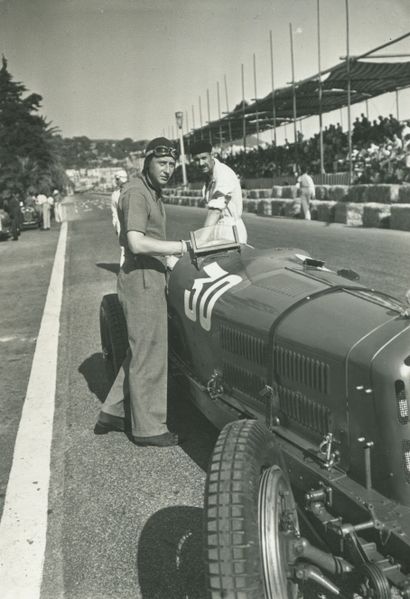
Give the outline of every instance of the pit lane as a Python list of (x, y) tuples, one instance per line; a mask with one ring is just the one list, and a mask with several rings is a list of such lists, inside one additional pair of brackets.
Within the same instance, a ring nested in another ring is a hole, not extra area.
[[(182, 447), (164, 449), (136, 448), (120, 433), (95, 438), (92, 431), (99, 408), (109, 389), (99, 344), (98, 309), (102, 295), (114, 290), (119, 252), (110, 222), (106, 197), (78, 198), (79, 219), (70, 223), (61, 323), (49, 510), (48, 535), (42, 597), (95, 598), (122, 598), (167, 599), (175, 597), (205, 598), (202, 562), (202, 507), (205, 470), (217, 433), (185, 400), (180, 389), (173, 384), (170, 390), (170, 423), (185, 439)], [(25, 232), (20, 241), (0, 244), (0, 278), (8, 284), (1, 300), (1, 417), (3, 469), (0, 490), (4, 493), (16, 430), (45, 298), (58, 232), (55, 226), (49, 234), (36, 231)], [(396, 231), (352, 229), (338, 225), (327, 226), (322, 223), (263, 218), (252, 215), (245, 215), (250, 242), (257, 247), (290, 246), (305, 249), (334, 268), (351, 267), (360, 273), (365, 284), (402, 297), (408, 287), (407, 268), (409, 235)], [(204, 210), (185, 207), (167, 207), (169, 238), (187, 237), (187, 230), (200, 226), (204, 218)]]

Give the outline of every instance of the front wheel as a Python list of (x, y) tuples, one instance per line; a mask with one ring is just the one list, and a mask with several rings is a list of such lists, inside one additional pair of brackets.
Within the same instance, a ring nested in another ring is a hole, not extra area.
[(295, 599), (298, 595), (298, 586), (291, 578), (293, 560), (291, 546), (300, 532), (294, 498), (286, 475), (282, 456), (273, 436), (262, 423), (251, 420), (241, 420), (227, 425), (222, 431), (215, 446), (208, 473), (205, 493), (206, 545), (209, 592), (212, 599)]

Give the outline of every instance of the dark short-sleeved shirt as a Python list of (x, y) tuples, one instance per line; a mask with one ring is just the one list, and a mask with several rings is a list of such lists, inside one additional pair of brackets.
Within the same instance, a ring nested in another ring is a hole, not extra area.
[(125, 262), (132, 263), (136, 263), (139, 259), (146, 264), (152, 263), (152, 259), (164, 265), (164, 259), (160, 256), (153, 257), (133, 254), (129, 248), (126, 234), (130, 231), (137, 231), (155, 239), (161, 240), (165, 240), (166, 236), (165, 230), (166, 224), (166, 219), (165, 212), (160, 193), (151, 187), (144, 176), (144, 174), (128, 182), (122, 189), (118, 204), (118, 215), (121, 229), (119, 238), (120, 244), (125, 250)]

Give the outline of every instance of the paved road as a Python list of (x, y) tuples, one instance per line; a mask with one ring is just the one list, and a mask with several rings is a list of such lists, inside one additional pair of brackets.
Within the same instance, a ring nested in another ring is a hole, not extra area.
[[(218, 432), (188, 405), (176, 386), (170, 388), (170, 423), (186, 438), (182, 447), (162, 449), (136, 448), (121, 433), (95, 437), (92, 431), (99, 408), (109, 389), (109, 380), (105, 374), (99, 343), (98, 310), (102, 294), (115, 290), (115, 275), (119, 254), (110, 224), (106, 198), (79, 199), (75, 219), (69, 223), (63, 303), (61, 316), (46, 553), (41, 599), (187, 599), (205, 598), (202, 562), (202, 510), (205, 469)], [(2, 459), (0, 474), (0, 501), (4, 497), (14, 442), (47, 290), (58, 233), (56, 225), (51, 232), (26, 231), (19, 242), (0, 243), (0, 282), (8, 292), (2, 295), (0, 306), (0, 379), (0, 448)], [(395, 231), (361, 230), (315, 222), (263, 218), (247, 214), (246, 219), (250, 242), (257, 247), (289, 246), (302, 248), (336, 268), (349, 266), (360, 272), (364, 283), (402, 297), (410, 284), (408, 273), (409, 234)], [(169, 236), (178, 240), (203, 222), (204, 210), (185, 207), (167, 207)]]

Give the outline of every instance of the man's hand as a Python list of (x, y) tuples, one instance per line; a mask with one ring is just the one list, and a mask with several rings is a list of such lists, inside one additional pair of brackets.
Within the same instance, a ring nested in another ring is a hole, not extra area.
[(179, 259), (179, 258), (173, 255), (168, 255), (170, 256), (166, 256), (166, 265), (167, 269), (171, 271), (175, 266)]

